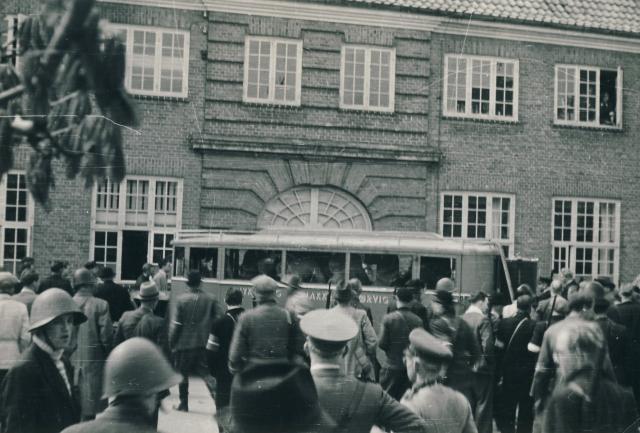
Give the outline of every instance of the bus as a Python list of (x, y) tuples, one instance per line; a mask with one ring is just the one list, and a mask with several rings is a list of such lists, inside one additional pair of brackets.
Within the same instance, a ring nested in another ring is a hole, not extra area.
[[(227, 290), (231, 287), (240, 287), (244, 294), (244, 306), (250, 308), (252, 304), (250, 280), (261, 273), (266, 273), (278, 281), (287, 274), (297, 274), (308, 297), (316, 307), (325, 308), (330, 291), (341, 281), (356, 277), (362, 282), (363, 290), (359, 301), (371, 308), (375, 327), (379, 324), (389, 305), (393, 303), (394, 288), (410, 280), (418, 279), (423, 282), (428, 292), (432, 292), (439, 278), (448, 277), (454, 281), (456, 298), (463, 299), (480, 289), (496, 298), (506, 298), (510, 303), (510, 296), (502, 276), (505, 260), (500, 246), (494, 242), (443, 238), (439, 234), (423, 232), (296, 230), (268, 229), (253, 232), (185, 230), (178, 233), (173, 242), (174, 275), (171, 284), (171, 298), (187, 290), (186, 277), (191, 270), (198, 270), (202, 277), (202, 288), (222, 304)], [(284, 306), (288, 288), (282, 283), (276, 295), (279, 303)]]

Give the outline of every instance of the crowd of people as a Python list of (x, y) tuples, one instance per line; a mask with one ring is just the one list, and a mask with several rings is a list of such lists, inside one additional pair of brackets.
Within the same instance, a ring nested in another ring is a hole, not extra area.
[[(325, 308), (320, 308), (307, 297), (299, 275), (287, 275), (279, 282), (264, 273), (251, 280), (253, 308), (245, 310), (241, 288), (228, 288), (223, 305), (203, 290), (200, 271), (189, 271), (186, 291), (175, 296), (166, 315), (159, 314), (159, 302), (168, 299), (171, 261), (166, 259), (157, 267), (145, 264), (132, 292), (114, 282), (114, 271), (91, 262), (71, 273), (67, 262), (53, 262), (50, 275), (40, 280), (30, 259), (25, 259), (18, 275), (0, 271), (0, 429), (1, 433), (157, 432), (159, 408), (172, 387), (178, 385), (179, 405), (173, 409), (189, 413), (189, 376), (202, 378), (216, 407), (215, 417), (220, 431), (241, 433), (300, 432), (370, 432), (374, 426), (390, 432), (500, 433), (618, 433), (638, 431), (640, 399), (640, 286), (626, 283), (618, 289), (608, 277), (578, 283), (567, 269), (531, 289), (526, 283), (515, 289), (512, 305), (495, 306), (490, 295), (479, 290), (463, 301), (456, 296), (452, 279), (439, 279), (432, 295), (426, 296), (422, 282), (414, 279), (395, 289), (393, 301), (380, 323), (374, 323), (371, 310), (359, 301), (362, 285), (358, 278), (339, 282)], [(283, 307), (277, 301), (277, 290), (284, 285), (289, 291)]]

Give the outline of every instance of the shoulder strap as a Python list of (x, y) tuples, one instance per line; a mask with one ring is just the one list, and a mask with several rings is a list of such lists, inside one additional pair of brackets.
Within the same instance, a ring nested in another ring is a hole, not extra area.
[(357, 412), (361, 404), (362, 399), (366, 388), (366, 383), (365, 383), (357, 379), (356, 383), (356, 387), (352, 398), (348, 407), (342, 411), (341, 415), (337, 422), (335, 429), (336, 432), (341, 431), (346, 427), (353, 417)]
[(507, 352), (511, 345), (512, 341), (513, 341), (516, 334), (521, 327), (522, 324), (528, 320), (527, 316), (526, 318), (525, 316), (518, 324), (515, 329), (505, 349), (505, 352)]

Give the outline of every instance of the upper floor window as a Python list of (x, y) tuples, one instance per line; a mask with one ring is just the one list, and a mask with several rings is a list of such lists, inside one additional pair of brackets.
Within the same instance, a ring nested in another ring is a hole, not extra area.
[(444, 66), (444, 83), (443, 114), (449, 116), (476, 118), (480, 119), (518, 121), (518, 86), (519, 64), (517, 60), (472, 56), (446, 55)]
[(245, 37), (244, 91), (243, 98), (245, 102), (251, 102), (290, 105), (300, 105), (302, 62), (302, 41), (286, 39), (259, 37)]
[(557, 198), (553, 200), (552, 245), (552, 261), (554, 270), (559, 271), (564, 268), (571, 268), (577, 277), (592, 278), (599, 276), (611, 276), (616, 282), (619, 271), (620, 201), (571, 198)]
[(26, 177), (23, 172), (11, 171), (0, 180), (0, 267), (15, 274), (19, 271), (20, 260), (30, 254), (31, 248), (31, 234), (33, 225), (34, 205), (27, 188)]
[(395, 79), (395, 49), (387, 48), (352, 46), (343, 46), (342, 50), (341, 69), (340, 108), (390, 112), (394, 111)]
[(609, 127), (618, 128), (622, 127), (622, 69), (604, 69), (592, 67), (569, 65), (557, 65), (555, 69), (555, 123), (584, 126)]
[(3, 58), (1, 63), (12, 63), (17, 69), (19, 66), (19, 43), (18, 38), (20, 26), (25, 19), (25, 15), (20, 14), (16, 15), (8, 15), (5, 17), (6, 25), (5, 40), (3, 45), (4, 49), (2, 53)]
[(440, 214), (440, 232), (444, 237), (468, 239), (489, 239), (497, 241), (503, 248), (507, 256), (513, 256), (514, 242), (515, 197), (511, 195), (486, 193), (446, 192), (442, 194)]
[(186, 31), (147, 27), (114, 25), (114, 28), (126, 45), (126, 68), (125, 85), (131, 93), (140, 95), (184, 97), (188, 97), (189, 45), (189, 33)]

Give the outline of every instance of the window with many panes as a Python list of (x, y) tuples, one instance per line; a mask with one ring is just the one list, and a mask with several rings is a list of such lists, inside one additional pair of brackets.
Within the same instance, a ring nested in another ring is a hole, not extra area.
[(497, 241), (503, 248), (507, 256), (513, 255), (514, 241), (515, 200), (514, 195), (486, 193), (452, 192), (444, 192), (441, 197), (440, 222), (440, 232), (444, 237), (468, 239), (489, 239)]
[(287, 39), (256, 37), (245, 38), (244, 91), (243, 97), (245, 102), (264, 103), (287, 105), (300, 105), (302, 62), (302, 41)]
[(577, 277), (585, 278), (592, 278), (598, 276), (611, 276), (616, 282), (619, 274), (619, 240), (620, 218), (620, 201), (568, 198), (557, 198), (553, 200), (552, 245), (552, 257), (553, 269), (558, 271), (565, 267), (573, 270)]
[(0, 266), (9, 272), (17, 273), (21, 258), (30, 255), (34, 208), (32, 199), (27, 189), (25, 173), (17, 171), (11, 171), (0, 179)]
[(10, 63), (19, 68), (19, 59), (18, 55), (19, 51), (19, 42), (18, 40), (19, 28), (21, 24), (25, 19), (25, 15), (20, 14), (18, 15), (6, 15), (5, 20), (6, 24), (4, 36), (5, 36), (3, 45), (4, 49), (2, 53), (2, 60), (0, 63)]
[(170, 257), (172, 249), (171, 243), (177, 230), (181, 228), (182, 183), (181, 179), (137, 176), (129, 176), (119, 184), (106, 180), (96, 186), (94, 190), (92, 212), (92, 233), (91, 258), (101, 265), (113, 268), (118, 279), (128, 281), (136, 279), (144, 263), (159, 263), (163, 258)]
[(610, 69), (570, 65), (557, 65), (555, 69), (555, 123), (562, 124), (618, 128), (622, 127), (622, 68)]
[(518, 72), (519, 64), (517, 60), (463, 55), (446, 55), (444, 62), (445, 68), (444, 83), (443, 114), (447, 116), (477, 118), (481, 119), (515, 121), (518, 119)]
[(347, 45), (342, 48), (340, 103), (340, 108), (392, 112), (394, 108), (395, 80), (395, 49), (374, 47), (351, 46)]
[(189, 47), (189, 35), (188, 31), (138, 26), (123, 26), (114, 24), (113, 28), (126, 45), (126, 67), (125, 84), (130, 92), (134, 94), (154, 96), (188, 97)]

